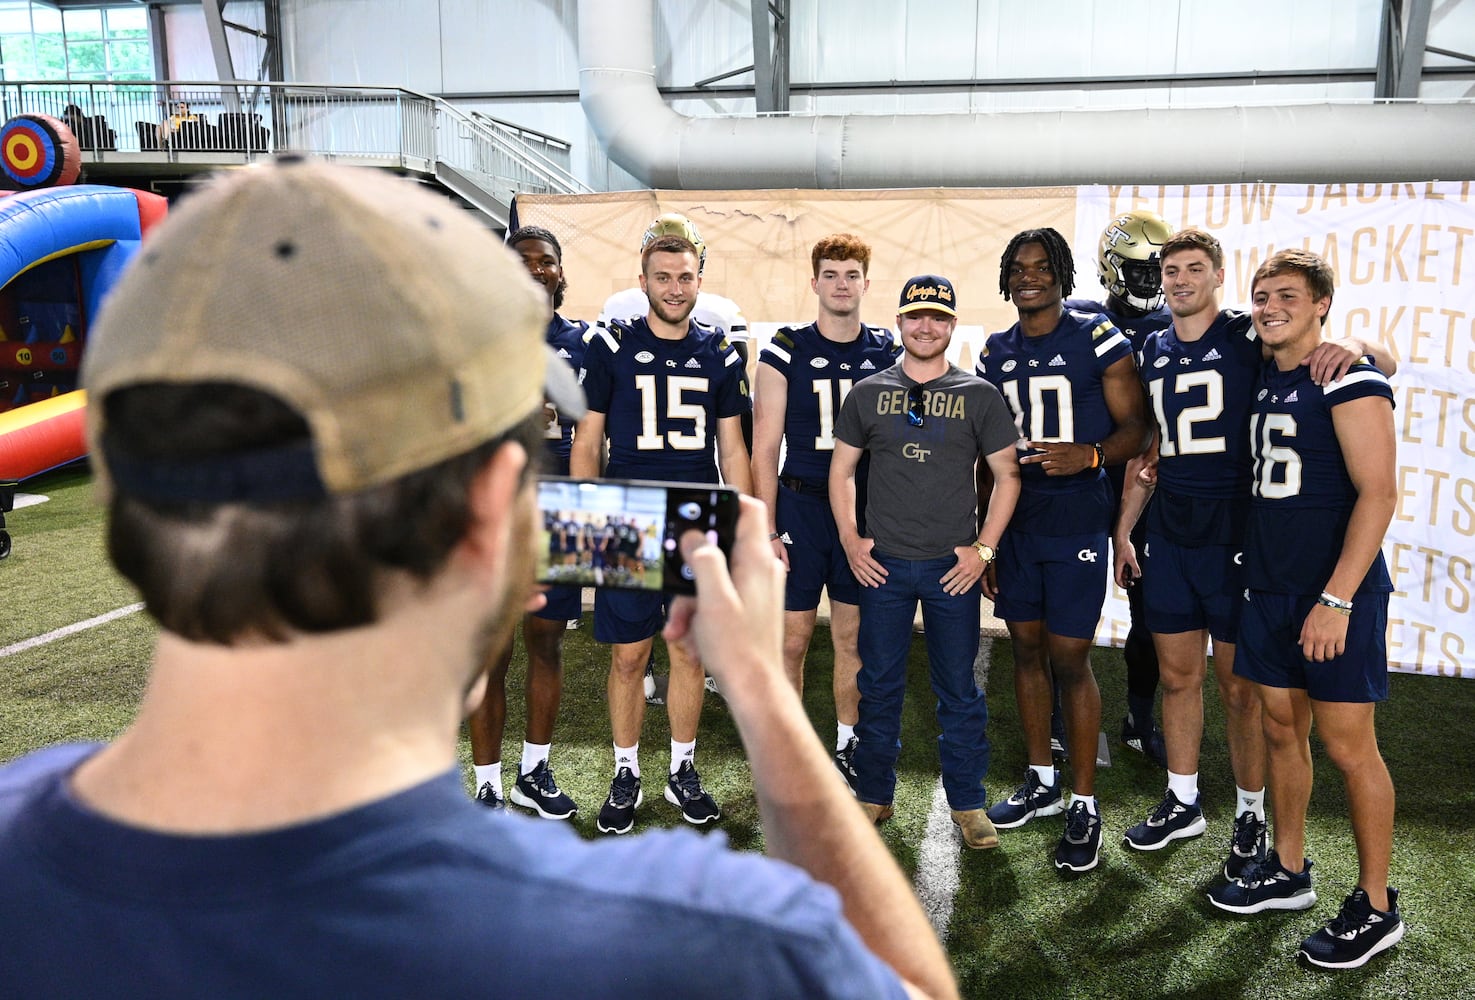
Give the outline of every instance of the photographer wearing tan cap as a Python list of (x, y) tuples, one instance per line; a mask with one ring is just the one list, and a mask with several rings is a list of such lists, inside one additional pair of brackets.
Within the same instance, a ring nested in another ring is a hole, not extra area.
[(565, 414), (581, 409), (571, 372), (543, 346), (549, 304), (514, 257), (460, 207), (389, 174), (295, 162), (236, 172), (191, 196), (154, 235), (103, 308), (84, 365), (93, 456), (109, 502), (109, 552), (162, 626), (137, 720), (113, 743), (43, 749), (0, 770), (0, 983), (10, 996), (278, 997), (299, 996), (850, 996), (955, 995), (946, 960), (907, 884), (846, 793), (784, 675), (781, 659), (781, 571), (766, 540), (762, 506), (746, 501), (732, 564), (693, 534), (682, 541), (702, 597), (678, 600), (667, 639), (694, 648), (721, 682), (751, 756), (768, 849), (802, 869), (728, 851), (720, 840), (678, 831), (590, 845), (562, 827), (478, 807), (465, 795), (455, 753), (458, 722), (483, 691), (482, 661), (531, 606), (535, 538), (531, 459), (542, 446), (544, 393)]

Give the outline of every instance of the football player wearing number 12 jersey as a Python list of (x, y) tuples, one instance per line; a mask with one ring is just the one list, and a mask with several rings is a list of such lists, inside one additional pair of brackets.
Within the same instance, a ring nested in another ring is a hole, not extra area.
[[(726, 485), (751, 494), (750, 465), (739, 418), (752, 407), (742, 360), (724, 337), (690, 320), (700, 284), (698, 251), (690, 241), (678, 236), (661, 236), (643, 249), (641, 284), (649, 299), (649, 316), (596, 329), (590, 338), (580, 376), (590, 406), (575, 435), (569, 470), (576, 477), (598, 476), (601, 447), (607, 437), (609, 477), (713, 483), (718, 481), (718, 462)], [(661, 630), (665, 617), (663, 594), (602, 589), (595, 596), (595, 639), (613, 646), (608, 689), (615, 757), (615, 776), (596, 825), (601, 832), (623, 834), (633, 829), (635, 811), (642, 799), (637, 748), (645, 709), (643, 678), (654, 635)], [(721, 810), (701, 785), (695, 765), (695, 744), (704, 686), (702, 667), (673, 644), (667, 706), (672, 736), (672, 757), (665, 798), (679, 807), (686, 822), (701, 825), (718, 820)]]

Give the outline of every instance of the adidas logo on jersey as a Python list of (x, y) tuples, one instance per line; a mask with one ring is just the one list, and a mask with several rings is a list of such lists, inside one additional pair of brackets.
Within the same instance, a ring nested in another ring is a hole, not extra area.
[(1284, 402), (1289, 403), (1298, 402), (1298, 392), (1293, 390), (1290, 394), (1286, 396)]
[(865, 359), (859, 367), (863, 370), (874, 370), (875, 367), (869, 359)]
[(1062, 355), (1058, 354), (1048, 362), (1048, 366), (1052, 367), (1061, 366), (1065, 366), (1066, 362)]
[(702, 367), (700, 362), (695, 357), (689, 358), (684, 367), (690, 369), (699, 369)]
[(1217, 350), (1217, 348), (1212, 348), (1209, 352), (1203, 356), (1201, 360), (1205, 362), (1221, 360), (1222, 356)]

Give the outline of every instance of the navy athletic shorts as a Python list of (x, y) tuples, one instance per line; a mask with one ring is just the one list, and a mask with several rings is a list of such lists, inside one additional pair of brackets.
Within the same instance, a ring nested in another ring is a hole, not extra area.
[(1150, 632), (1167, 635), (1208, 629), (1215, 643), (1236, 643), (1242, 604), (1242, 551), (1239, 546), (1211, 545), (1188, 547), (1178, 545), (1161, 535), (1150, 532), (1138, 558), (1141, 566), (1146, 626)]
[(582, 588), (569, 586), (555, 586), (545, 589), (546, 603), (543, 608), (533, 613), (534, 617), (549, 620), (566, 621), (582, 617)]
[(1337, 703), (1366, 703), (1387, 700), (1389, 690), (1386, 636), (1388, 593), (1360, 593), (1354, 596), (1343, 655), (1318, 663), (1305, 659), (1299, 643), (1302, 626), (1317, 598), (1309, 595), (1292, 595), (1246, 590), (1233, 671), (1237, 675), (1268, 687), (1304, 689), (1312, 700)]
[(775, 517), (777, 529), (784, 537), (790, 567), (785, 586), (785, 611), (808, 611), (817, 608), (822, 588), (828, 588), (830, 600), (853, 605), (859, 604), (859, 586), (849, 566), (827, 497), (794, 491), (781, 485), (778, 492)]
[(666, 618), (665, 595), (657, 592), (605, 589), (597, 589), (595, 597), (594, 639), (602, 643), (630, 643), (639, 642), (657, 635), (662, 630)]
[(1071, 535), (1051, 536), (1008, 530), (1004, 534), (998, 553), (997, 578), (1000, 592), (995, 601), (995, 615), (1006, 622), (1043, 621), (1049, 633), (1072, 638), (1094, 638), (1105, 599), (1109, 564), (1108, 534), (1104, 531)]

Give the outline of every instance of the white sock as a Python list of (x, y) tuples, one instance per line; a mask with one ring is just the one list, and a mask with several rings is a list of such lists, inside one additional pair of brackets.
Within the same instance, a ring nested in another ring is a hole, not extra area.
[(1258, 820), (1262, 822), (1266, 821), (1265, 804), (1265, 789), (1255, 792), (1246, 791), (1242, 788), (1236, 787), (1237, 804), (1235, 812), (1236, 817), (1247, 811), (1252, 812)]
[(844, 750), (851, 739), (854, 738), (854, 726), (841, 723), (837, 723), (837, 740), (835, 750)]
[(1058, 778), (1058, 773), (1054, 767), (1049, 765), (1044, 766), (1034, 765), (1029, 766), (1040, 782), (1048, 787), (1053, 787), (1057, 784)]
[(1071, 798), (1071, 803), (1072, 807), (1077, 803), (1085, 803), (1089, 815), (1096, 816), (1098, 813), (1096, 799), (1094, 795), (1087, 795), (1073, 794)]
[(670, 774), (675, 775), (683, 762), (691, 761), (694, 765), (694, 757), (696, 741), (684, 742), (679, 742), (673, 739), (671, 743), (671, 751)]
[(627, 749), (614, 744), (615, 767), (617, 771), (622, 767), (628, 767), (636, 778), (640, 777), (640, 769), (638, 761), (638, 742)]
[(551, 744), (538, 745), (524, 742), (520, 767), (520, 775), (526, 775), (536, 768), (538, 764), (548, 761)]
[(501, 761), (483, 765), (473, 765), (476, 789), (479, 791), (483, 784), (490, 783), (496, 792), (498, 797), (503, 797), (503, 791), (501, 773)]
[(1198, 802), (1199, 791), (1197, 783), (1198, 777), (1197, 772), (1190, 774), (1178, 774), (1168, 770), (1168, 788), (1179, 801), (1185, 805), (1192, 805)]

